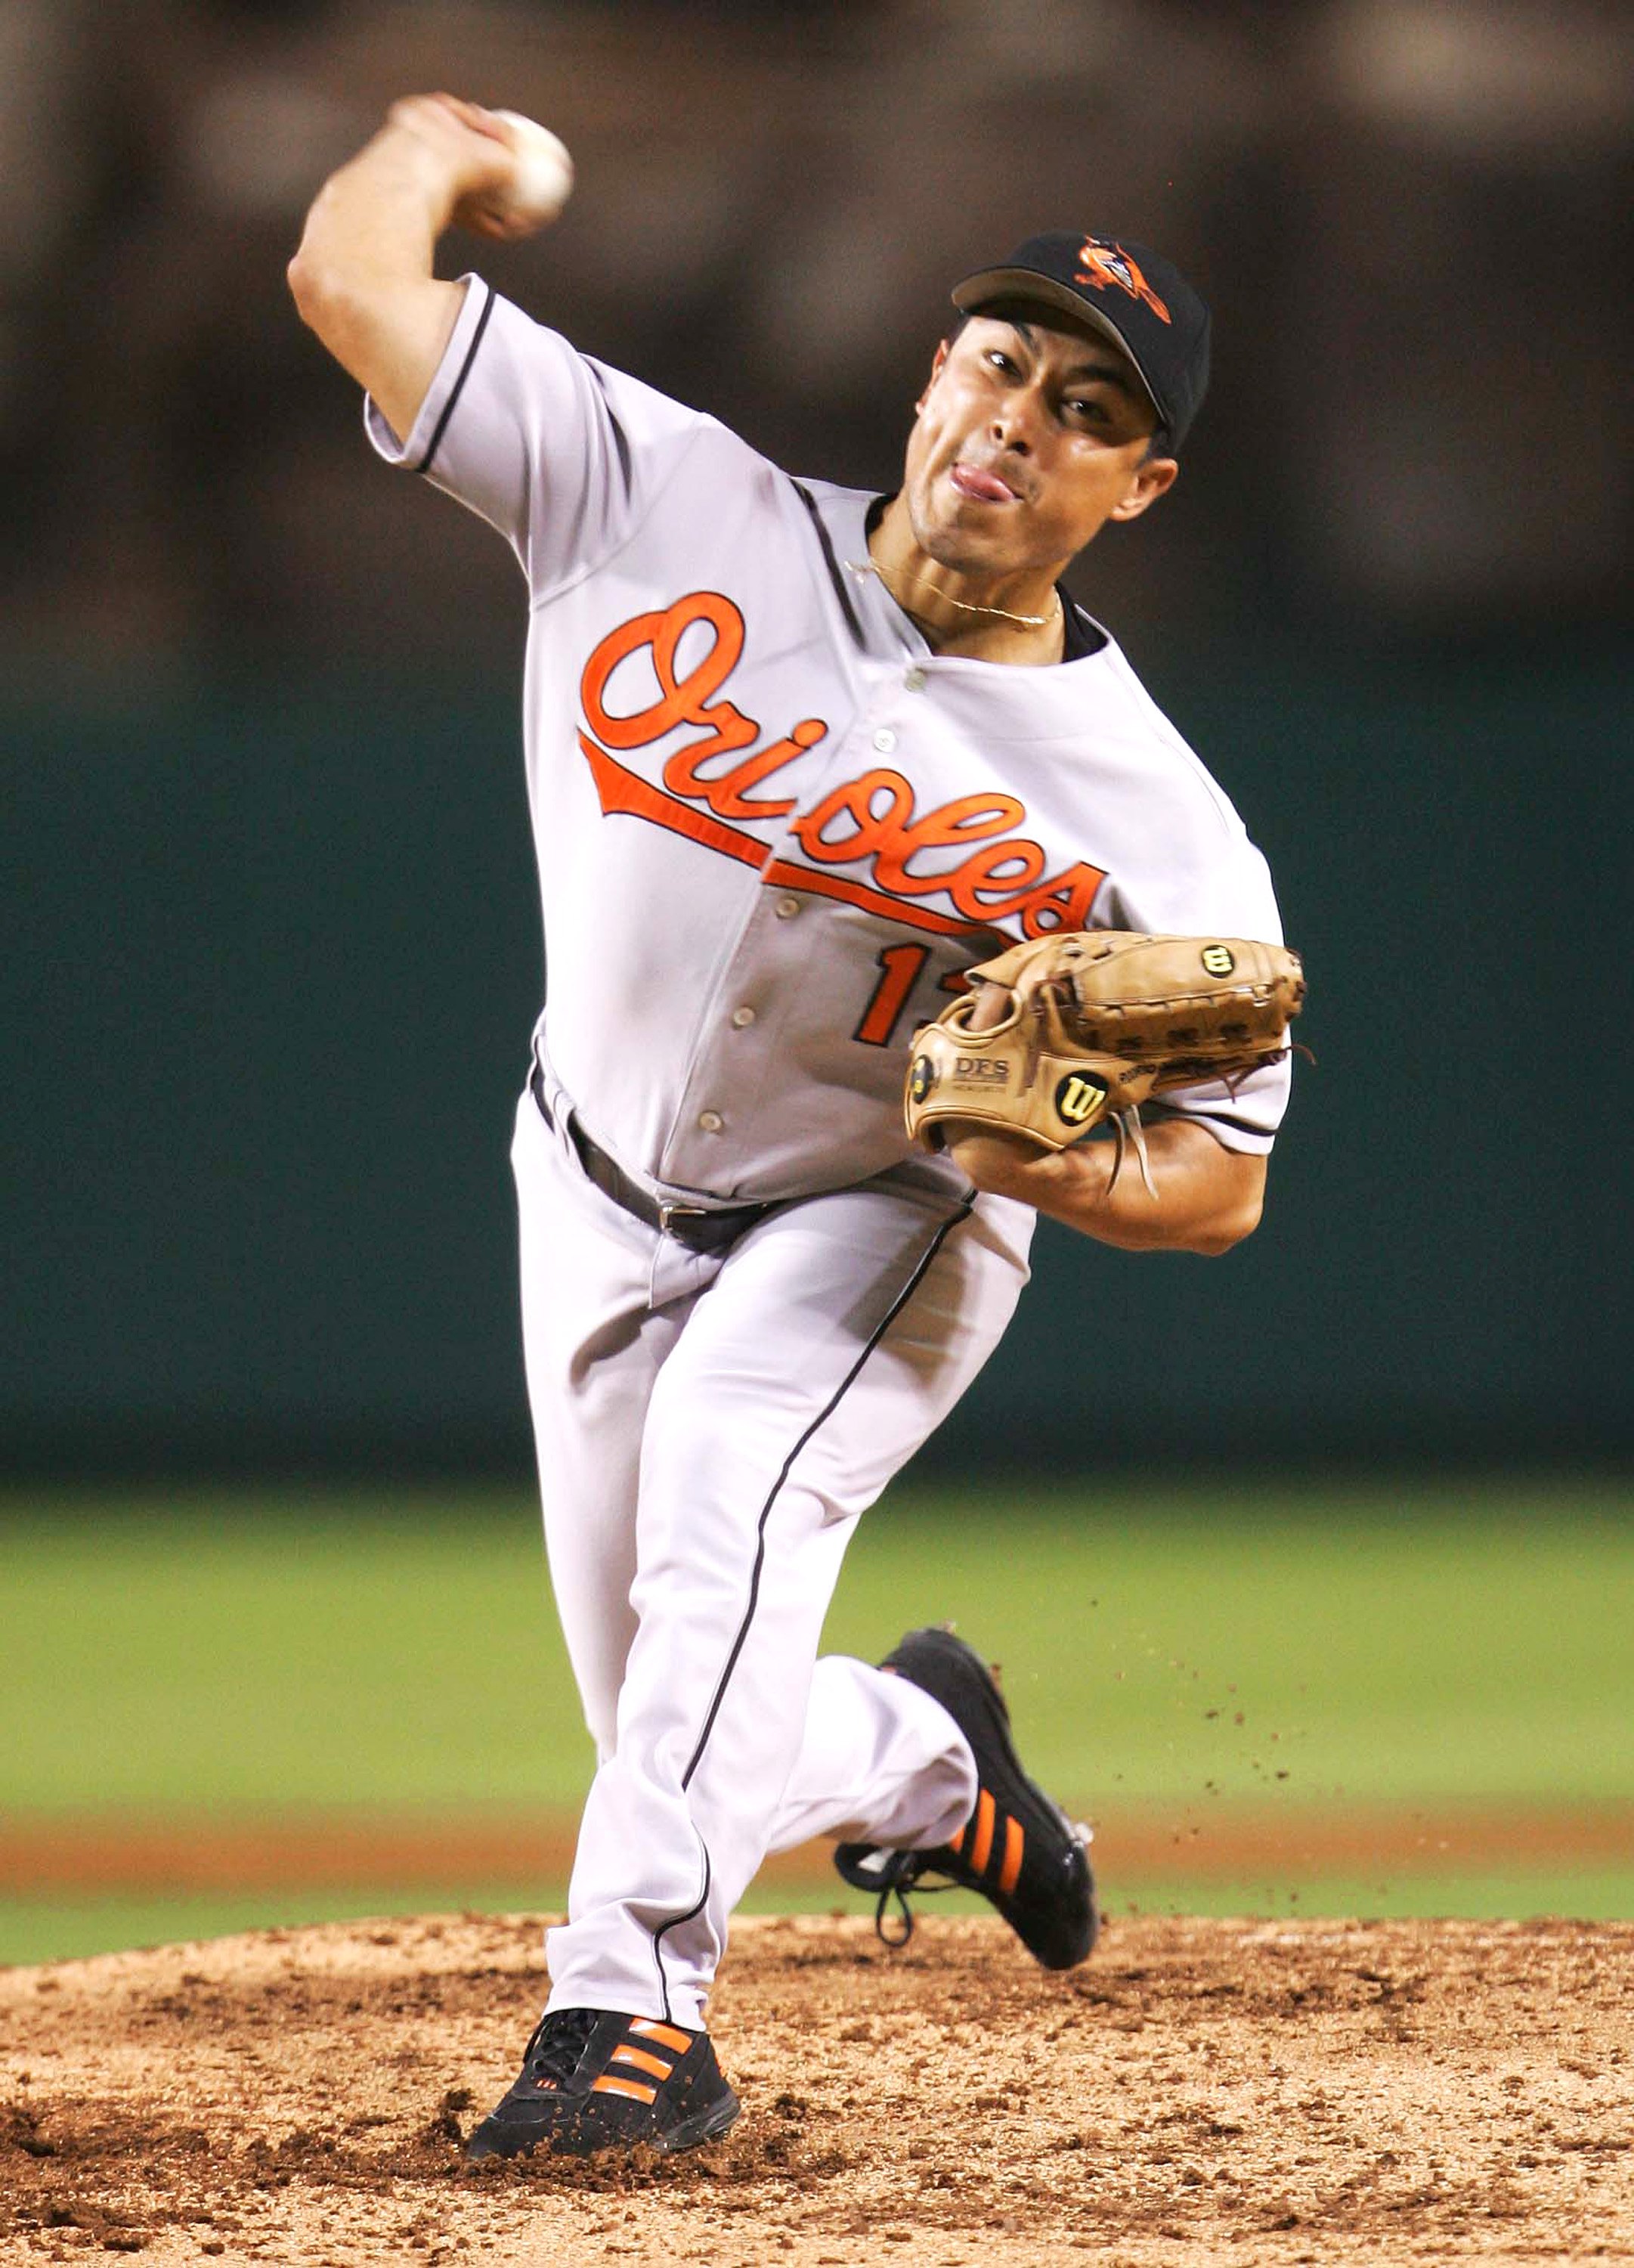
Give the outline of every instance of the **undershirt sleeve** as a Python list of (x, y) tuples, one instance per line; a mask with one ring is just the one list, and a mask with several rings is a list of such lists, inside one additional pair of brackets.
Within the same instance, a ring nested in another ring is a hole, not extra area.
[(364, 401), (368, 439), (385, 460), (418, 473), (476, 512), (507, 538), (537, 597), (592, 571), (628, 538), (696, 434), (712, 422), (579, 352), (471, 275), (454, 329), (409, 434), (400, 443), (371, 398)]

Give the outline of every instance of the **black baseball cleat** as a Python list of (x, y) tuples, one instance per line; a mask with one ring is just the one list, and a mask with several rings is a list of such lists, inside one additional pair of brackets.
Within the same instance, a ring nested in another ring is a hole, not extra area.
[[(946, 1628), (925, 1628), (909, 1633), (881, 1665), (929, 1692), (956, 1721), (973, 1751), (978, 1775), (978, 1800), (967, 1825), (954, 1843), (924, 1850), (898, 1850), (862, 1843), (836, 1845), (834, 1860), (842, 1877), (853, 1887), (879, 1894), (875, 1926), (887, 1942), (906, 1943), (914, 1919), (907, 1894), (916, 1889), (970, 1888), (987, 1897), (1043, 1967), (1065, 1970), (1088, 1958), (1100, 1926), (1086, 1849), (1087, 1837), (1023, 1771), (1012, 1740), (1008, 1711), (994, 1675), (974, 1651)], [(903, 1926), (888, 1938), (884, 1919), (893, 1896), (900, 1907)], [(931, 1886), (921, 1883), (927, 1872), (946, 1878)]]
[(495, 2110), (475, 2128), (465, 2148), (467, 2161), (526, 2156), (535, 2152), (583, 2156), (611, 2147), (629, 2151), (643, 2146), (665, 2154), (688, 2149), (724, 2133), (740, 2114), (740, 2102), (720, 2071), (709, 2037), (659, 2021), (595, 2009), (574, 2008), (544, 2015), (527, 2043), (521, 2073)]

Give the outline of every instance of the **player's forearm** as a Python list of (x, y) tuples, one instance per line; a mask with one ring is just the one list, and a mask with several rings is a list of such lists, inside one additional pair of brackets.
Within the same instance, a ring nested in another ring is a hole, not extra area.
[(448, 152), (395, 115), (323, 186), (307, 218), (302, 254), (350, 270), (375, 274), (385, 280), (429, 276), (436, 242), (450, 223), (462, 186)]
[(463, 286), (434, 278), (435, 246), (463, 202), (493, 186), (512, 162), (506, 146), (466, 122), (467, 106), (452, 106), (445, 98), (422, 97), (395, 105), (384, 129), (323, 187), (308, 216), (301, 244), (287, 273), (302, 318), (347, 370), (372, 392), (400, 438), (405, 433), (446, 346), (463, 295)]
[(1056, 1152), (1043, 1152), (1008, 1136), (974, 1131), (948, 1144), (954, 1159), (979, 1188), (1019, 1200), (1102, 1242), (1130, 1250), (1176, 1249), (1212, 1256), (1223, 1253), (1253, 1232), (1260, 1219), (1268, 1164), (1264, 1158), (1227, 1151), (1200, 1126), (1180, 1119), (1156, 1123), (1145, 1131), (1153, 1189), (1148, 1189), (1136, 1158), (1127, 1149), (1122, 1170), (1114, 1173), (1117, 1152), (1112, 1140), (1094, 1140)]
[(390, 123), (324, 185), (308, 214), (300, 246), (290, 267), (289, 280), (302, 313), (323, 335), (322, 320), (335, 307), (431, 281), (436, 242), (449, 225), (460, 189), (446, 158), (422, 137), (401, 125)]

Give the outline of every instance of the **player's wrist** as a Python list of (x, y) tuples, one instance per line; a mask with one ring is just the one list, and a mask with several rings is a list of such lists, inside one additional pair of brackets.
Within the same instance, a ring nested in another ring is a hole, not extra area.
[(1048, 1153), (1017, 1135), (975, 1122), (954, 1118), (944, 1122), (939, 1129), (946, 1151), (977, 1189), (987, 1194), (1013, 1197), (1021, 1202), (1037, 1202), (1029, 1193), (1041, 1167), (1048, 1163)]
[(383, 129), (363, 155), (379, 173), (390, 177), (394, 186), (423, 201), (430, 224), (438, 234), (454, 223), (463, 207), (508, 185), (516, 161), (504, 129), (497, 121), (489, 129), (486, 114), (445, 97), (412, 97), (393, 105)]
[(1056, 1152), (1000, 1130), (972, 1128), (968, 1136), (946, 1143), (956, 1160), (980, 1190), (1028, 1204), (1085, 1233), (1095, 1235), (1115, 1219), (1117, 1210), (1115, 1189), (1115, 1145), (1109, 1140), (1090, 1139)]

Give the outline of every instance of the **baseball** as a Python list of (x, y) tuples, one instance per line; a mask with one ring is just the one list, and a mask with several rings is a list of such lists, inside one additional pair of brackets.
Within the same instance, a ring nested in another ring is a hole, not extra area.
[(556, 218), (571, 194), (575, 168), (569, 151), (557, 135), (525, 116), (507, 110), (495, 113), (512, 129), (514, 162), (512, 184), (504, 199), (507, 215), (537, 228)]

